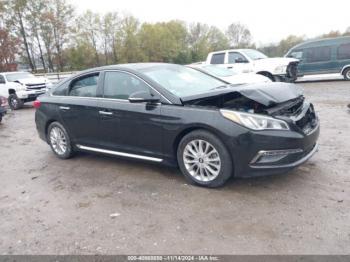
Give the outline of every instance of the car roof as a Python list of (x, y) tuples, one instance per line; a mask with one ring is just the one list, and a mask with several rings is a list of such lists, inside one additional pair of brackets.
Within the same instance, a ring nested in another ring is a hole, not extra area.
[(244, 52), (246, 50), (254, 50), (256, 49), (247, 48), (245, 49), (231, 49), (223, 50), (212, 52), (209, 54), (214, 54), (226, 52)]
[(350, 43), (350, 36), (345, 36), (343, 37), (326, 38), (320, 39), (315, 39), (306, 41), (295, 46), (290, 49), (290, 51), (293, 50), (300, 48), (304, 48), (320, 46), (329, 45), (335, 45), (347, 43)]
[(143, 70), (144, 69), (161, 66), (179, 66), (181, 65), (166, 63), (129, 63), (125, 64), (118, 64), (105, 66), (88, 69), (84, 71), (79, 72), (82, 73), (86, 73), (94, 71), (113, 70), (120, 70), (133, 71), (137, 71), (139, 72)]

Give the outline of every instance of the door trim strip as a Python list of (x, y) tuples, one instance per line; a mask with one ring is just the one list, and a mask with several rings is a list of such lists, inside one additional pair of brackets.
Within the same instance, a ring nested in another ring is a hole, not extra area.
[(91, 147), (80, 145), (78, 144), (76, 145), (79, 149), (91, 151), (108, 154), (119, 156), (134, 158), (139, 159), (156, 162), (162, 162), (163, 160), (163, 159), (151, 157), (140, 155), (127, 153), (116, 151), (102, 149)]

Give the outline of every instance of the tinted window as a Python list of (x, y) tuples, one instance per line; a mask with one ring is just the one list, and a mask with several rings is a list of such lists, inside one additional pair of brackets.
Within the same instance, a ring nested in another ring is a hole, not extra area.
[(68, 86), (68, 82), (64, 82), (66, 83), (63, 83), (54, 88), (54, 90), (52, 92), (53, 95), (62, 96), (66, 95), (67, 88)]
[(0, 83), (5, 83), (5, 80), (3, 76), (1, 74), (0, 76)]
[(244, 56), (239, 53), (235, 52), (230, 52), (229, 55), (228, 59), (228, 63), (236, 63), (236, 60), (241, 61), (247, 61), (247, 60)]
[(211, 60), (211, 64), (224, 64), (225, 54), (226, 53), (220, 53), (218, 54), (213, 54)]
[(107, 98), (122, 99), (127, 100), (131, 94), (140, 91), (150, 91), (149, 86), (143, 81), (138, 78), (131, 75), (127, 73), (119, 72), (105, 72), (104, 91), (104, 97)]
[(292, 51), (288, 56), (289, 57), (298, 59), (302, 59), (303, 55), (303, 51), (299, 50), (294, 50), (296, 51)]
[(98, 82), (99, 74), (92, 74), (94, 75), (85, 76), (73, 81), (70, 86), (69, 96), (90, 97), (96, 97), (97, 91)]
[(337, 58), (340, 59), (350, 59), (350, 43), (348, 44), (343, 44), (338, 47), (337, 54)]
[(331, 60), (331, 48), (328, 46), (324, 47), (321, 47), (309, 48), (305, 50), (306, 61), (309, 62), (316, 62), (327, 61)]

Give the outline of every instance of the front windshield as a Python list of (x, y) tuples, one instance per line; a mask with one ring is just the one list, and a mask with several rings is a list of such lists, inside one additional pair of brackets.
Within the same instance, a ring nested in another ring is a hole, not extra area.
[(237, 72), (232, 70), (216, 66), (208, 65), (209, 66), (204, 66), (200, 68), (208, 73), (213, 75), (217, 77), (229, 77), (237, 74)]
[(178, 97), (183, 97), (195, 95), (205, 93), (216, 88), (227, 85), (225, 83), (210, 76), (194, 69), (178, 65), (158, 65), (151, 67), (142, 69), (141, 71), (150, 78)]
[(242, 54), (243, 53), (251, 59), (254, 60), (256, 60), (268, 58), (266, 55), (256, 50), (250, 49), (245, 49), (247, 50), (242, 50)]
[(24, 72), (20, 72), (18, 73), (14, 73), (8, 74), (7, 73), (6, 78), (8, 82), (13, 82), (18, 80), (27, 78), (31, 78), (35, 77), (35, 76), (29, 73)]

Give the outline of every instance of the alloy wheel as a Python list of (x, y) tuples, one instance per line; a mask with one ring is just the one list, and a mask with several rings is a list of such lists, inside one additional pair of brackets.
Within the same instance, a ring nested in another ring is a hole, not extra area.
[(62, 155), (66, 153), (67, 147), (67, 140), (65, 134), (60, 128), (56, 126), (57, 127), (53, 127), (50, 132), (50, 142), (54, 151), (59, 155)]
[(219, 175), (221, 168), (221, 159), (219, 153), (213, 145), (206, 141), (197, 139), (189, 142), (184, 149), (183, 154), (183, 159), (185, 167), (191, 176), (197, 180), (203, 182), (207, 182), (212, 181)]

